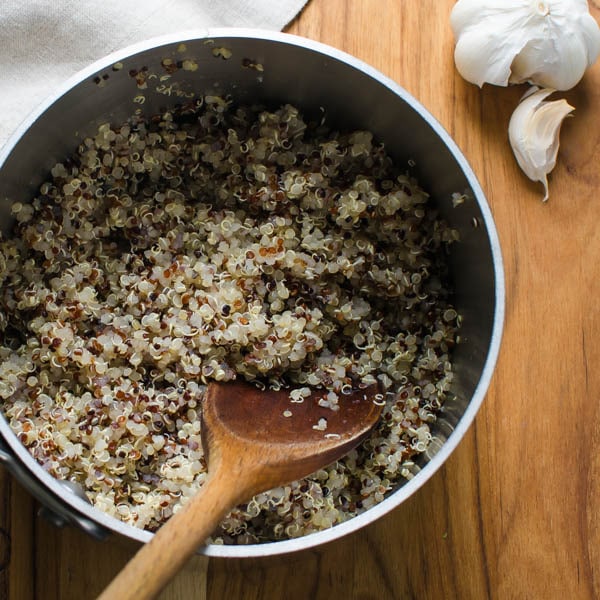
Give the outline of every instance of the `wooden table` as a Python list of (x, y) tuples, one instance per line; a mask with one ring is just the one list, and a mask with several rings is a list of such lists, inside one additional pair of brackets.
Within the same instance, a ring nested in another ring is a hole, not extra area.
[[(161, 599), (345, 599), (378, 600), (411, 598), (588, 599), (600, 597), (600, 256), (599, 199), (600, 119), (593, 113), (600, 105), (600, 64), (590, 70), (581, 84), (565, 96), (578, 110), (563, 126), (559, 163), (551, 177), (550, 202), (541, 204), (542, 186), (529, 182), (517, 168), (507, 141), (508, 120), (524, 89), (478, 88), (460, 79), (453, 66), (453, 39), (448, 22), (453, 0), (312, 0), (288, 31), (336, 46), (368, 62), (404, 86), (436, 116), (462, 148), (480, 180), (492, 208), (503, 247), (507, 284), (507, 313), (503, 347), (491, 387), (474, 426), (448, 462), (421, 491), (378, 523), (324, 547), (275, 559), (227, 560), (195, 558), (162, 595)], [(133, 553), (132, 546), (112, 540), (101, 544), (70, 528), (58, 530), (36, 516), (37, 504), (4, 471), (0, 472), (0, 597), (12, 600), (93, 598)], [(591, 13), (600, 21), (600, 9), (594, 1)]]

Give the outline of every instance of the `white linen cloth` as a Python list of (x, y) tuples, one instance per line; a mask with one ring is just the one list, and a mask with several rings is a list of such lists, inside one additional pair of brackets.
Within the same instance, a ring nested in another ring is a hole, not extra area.
[(280, 30), (296, 16), (308, 0), (0, 0), (0, 148), (23, 119), (59, 85), (79, 70), (106, 55), (125, 46), (153, 37), (197, 28), (214, 27), (256, 27), (264, 29)]

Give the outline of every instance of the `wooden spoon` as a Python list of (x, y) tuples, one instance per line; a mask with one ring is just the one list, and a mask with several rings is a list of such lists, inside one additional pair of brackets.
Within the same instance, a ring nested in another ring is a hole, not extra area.
[(342, 457), (366, 437), (378, 420), (383, 407), (376, 385), (340, 397), (338, 412), (318, 405), (318, 399), (324, 396), (324, 391), (315, 391), (301, 403), (291, 403), (289, 391), (262, 391), (253, 385), (242, 382), (210, 383), (203, 400), (202, 415), (202, 437), (208, 464), (207, 479), (198, 493), (159, 529), (151, 541), (143, 546), (100, 596), (100, 600), (141, 600), (155, 597), (216, 528), (220, 522), (233, 507), (259, 493), (304, 477)]

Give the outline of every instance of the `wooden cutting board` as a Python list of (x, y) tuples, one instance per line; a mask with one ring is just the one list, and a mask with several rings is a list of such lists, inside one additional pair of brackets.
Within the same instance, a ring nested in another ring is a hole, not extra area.
[[(473, 166), (491, 205), (503, 248), (507, 282), (507, 313), (503, 347), (492, 385), (473, 428), (441, 471), (406, 503), (370, 527), (324, 547), (276, 559), (226, 560), (195, 558), (162, 595), (162, 600), (193, 599), (295, 600), (368, 599), (590, 599), (600, 597), (600, 227), (600, 120), (595, 113), (600, 105), (600, 64), (590, 70), (581, 84), (565, 96), (577, 111), (563, 126), (559, 163), (551, 177), (549, 203), (541, 204), (542, 189), (521, 175), (507, 143), (507, 124), (524, 88), (478, 88), (463, 81), (454, 70), (449, 15), (454, 0), (312, 0), (288, 31), (336, 46), (368, 62), (405, 87), (432, 112), (456, 140)], [(58, 530), (36, 516), (37, 504), (4, 471), (0, 471), (0, 597), (12, 600), (77, 600), (94, 597), (135, 551), (131, 546), (112, 540), (100, 543), (73, 529)], [(600, 21), (600, 9), (594, 1), (591, 12)]]

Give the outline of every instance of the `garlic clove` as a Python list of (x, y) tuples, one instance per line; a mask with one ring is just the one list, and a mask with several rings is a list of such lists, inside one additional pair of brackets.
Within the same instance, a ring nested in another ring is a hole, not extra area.
[(486, 83), (502, 86), (508, 85), (511, 72), (511, 66), (515, 58), (529, 40), (528, 34), (525, 28), (524, 16), (516, 11), (503, 11), (495, 9), (496, 0), (485, 0), (481, 2), (474, 0), (458, 0), (451, 13), (451, 24), (456, 40), (454, 57), (457, 69), (463, 78), (480, 86)]
[(516, 57), (511, 67), (510, 83), (535, 82), (537, 86), (552, 88), (556, 90), (569, 90), (577, 84), (585, 71), (596, 59), (600, 50), (600, 37), (591, 39), (596, 44), (588, 44), (584, 35), (580, 35), (582, 30), (575, 28), (564, 18), (559, 19), (555, 17), (555, 26), (561, 28), (561, 34), (554, 37), (546, 35), (542, 37), (537, 36), (529, 41)]
[(555, 89), (539, 89), (535, 87), (527, 92), (511, 116), (508, 132), (511, 146), (516, 159), (520, 167), (531, 180), (540, 182), (544, 185), (545, 193), (543, 201), (547, 201), (549, 196), (547, 176), (555, 166), (559, 145), (559, 135), (562, 122), (574, 109), (564, 99), (553, 101), (544, 101)]
[(527, 39), (523, 36), (519, 39), (514, 39), (518, 36), (507, 37), (496, 35), (482, 29), (473, 31), (467, 36), (462, 36), (458, 41), (455, 48), (455, 63), (458, 71), (464, 79), (481, 87), (486, 83), (502, 86), (508, 86), (511, 71), (511, 66), (516, 56), (527, 43)]
[(451, 24), (456, 39), (455, 60), (458, 71), (465, 79), (480, 86), (486, 83), (505, 86), (511, 83), (529, 82), (542, 86), (562, 90), (570, 89), (580, 80), (586, 69), (594, 63), (600, 53), (600, 28), (589, 12), (587, 0), (458, 0), (451, 13)]

